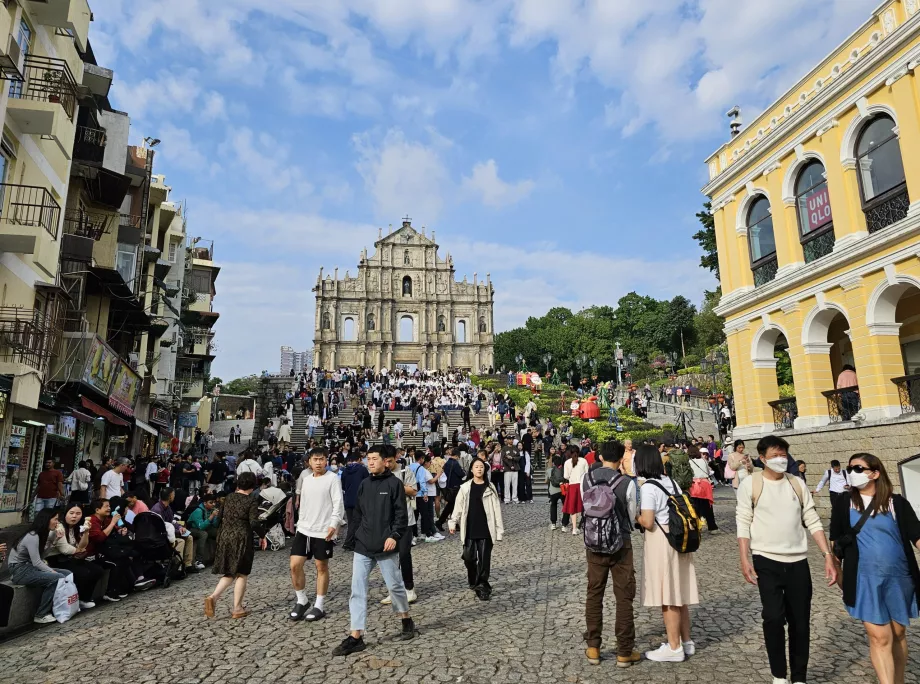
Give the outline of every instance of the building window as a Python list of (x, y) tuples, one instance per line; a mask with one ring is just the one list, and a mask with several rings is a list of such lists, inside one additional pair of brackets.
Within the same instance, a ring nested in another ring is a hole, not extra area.
[(137, 246), (118, 243), (117, 248), (116, 265), (116, 269), (126, 284), (133, 290), (133, 283), (135, 272), (137, 250)]
[(907, 190), (899, 142), (893, 119), (886, 115), (879, 115), (870, 121), (861, 132), (856, 148), (858, 175), (868, 232), (873, 233), (906, 217), (910, 202)]
[(179, 242), (174, 240), (169, 242), (168, 261), (175, 264), (179, 243)]
[(23, 55), (26, 55), (30, 53), (31, 42), (33, 33), (31, 28), (24, 18), (22, 19), (18, 31), (16, 41), (18, 44)]
[(456, 327), (456, 343), (466, 343), (466, 322), (462, 320), (458, 320)]
[(795, 186), (798, 221), (805, 262), (809, 263), (832, 252), (835, 242), (825, 167), (820, 161), (814, 160), (806, 165), (800, 172)]
[(408, 316), (404, 316), (400, 318), (399, 331), (399, 342), (411, 342), (415, 341), (414, 328), (414, 321), (412, 317)]
[(356, 339), (355, 320), (350, 317), (345, 317), (343, 324), (343, 341), (355, 341)]
[(752, 204), (748, 212), (747, 221), (751, 264), (756, 287), (772, 280), (776, 276), (777, 267), (776, 250), (770, 204), (766, 197), (760, 196)]
[(412, 279), (408, 276), (404, 276), (402, 283), (402, 292), (403, 296), (412, 296)]

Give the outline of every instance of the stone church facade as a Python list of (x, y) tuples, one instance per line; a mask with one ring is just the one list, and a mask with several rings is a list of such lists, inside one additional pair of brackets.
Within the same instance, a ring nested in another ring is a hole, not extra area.
[(314, 366), (329, 369), (346, 366), (440, 370), (455, 366), (478, 371), (493, 365), (493, 288), (488, 274), (482, 282), (474, 272), (473, 282), (457, 281), (451, 255), (441, 260), (433, 231), (430, 238), (414, 229), (409, 220), (404, 220), (400, 228), (384, 237), (381, 230), (375, 243), (375, 253), (368, 259), (366, 249), (361, 253), (356, 276), (347, 271), (344, 278), (323, 273), (322, 267), (313, 291), (316, 297), (316, 311), (314, 345)]

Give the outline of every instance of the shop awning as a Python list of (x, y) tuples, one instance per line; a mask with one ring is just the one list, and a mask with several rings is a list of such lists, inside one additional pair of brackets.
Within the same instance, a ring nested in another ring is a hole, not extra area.
[(94, 422), (94, 418), (91, 416), (71, 408), (71, 412), (74, 418), (81, 422), (90, 423), (90, 424)]
[(84, 408), (105, 419), (112, 424), (126, 427), (130, 427), (130, 423), (114, 415), (114, 414), (91, 401), (85, 397), (81, 396), (81, 402)]
[(135, 418), (136, 426), (149, 433), (155, 436), (159, 435), (158, 431), (146, 423), (140, 420)]

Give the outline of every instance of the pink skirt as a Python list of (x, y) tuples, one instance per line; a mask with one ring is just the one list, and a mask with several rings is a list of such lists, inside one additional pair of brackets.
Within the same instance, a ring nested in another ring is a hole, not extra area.
[(664, 533), (657, 525), (650, 531), (646, 530), (644, 534), (642, 605), (646, 607), (697, 605), (699, 600), (693, 553), (680, 555), (670, 544)]
[(580, 484), (569, 484), (568, 491), (563, 504), (562, 511), (565, 514), (581, 514), (584, 510), (582, 499), (580, 493)]
[(713, 488), (711, 483), (708, 479), (702, 478), (695, 478), (689, 490), (690, 497), (707, 500), (711, 503), (714, 503), (713, 492)]

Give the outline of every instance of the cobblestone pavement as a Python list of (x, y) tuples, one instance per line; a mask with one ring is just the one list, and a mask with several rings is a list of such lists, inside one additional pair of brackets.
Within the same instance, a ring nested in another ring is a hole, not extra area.
[[(318, 624), (290, 623), (284, 618), (292, 600), (285, 552), (258, 554), (247, 597), (254, 614), (243, 620), (231, 620), (226, 595), (213, 621), (202, 617), (202, 599), (216, 581), (210, 573), (193, 576), (167, 590), (154, 590), (85, 612), (64, 625), (52, 625), (0, 644), (0, 681), (21, 684), (59, 682), (200, 684), (205, 682), (252, 683), (396, 681), (495, 684), (510, 682), (771, 682), (761, 635), (757, 591), (743, 582), (738, 567), (731, 500), (721, 500), (716, 514), (727, 534), (707, 537), (696, 559), (702, 605), (692, 610), (693, 635), (699, 652), (683, 664), (642, 663), (628, 670), (616, 669), (613, 636), (613, 599), (609, 588), (605, 622), (610, 630), (602, 649), (605, 659), (600, 666), (589, 666), (583, 655), (584, 550), (579, 538), (549, 530), (546, 503), (505, 507), (507, 539), (496, 547), (493, 568), (494, 598), (481, 604), (467, 588), (458, 539), (415, 547), (416, 586), (421, 600), (412, 609), (421, 635), (407, 644), (387, 640), (400, 629), (398, 617), (376, 602), (386, 594), (379, 572), (373, 575), (366, 651), (347, 658), (333, 658), (329, 652), (347, 633), (351, 554), (339, 551), (331, 563), (332, 585), (327, 601), (328, 618)], [(875, 682), (862, 628), (845, 613), (838, 591), (822, 586), (820, 554), (811, 557), (815, 585), (810, 682)], [(638, 607), (636, 621), (639, 650), (655, 647), (665, 638), (660, 612)], [(920, 682), (920, 631), (909, 633), (911, 652), (907, 682)]]

